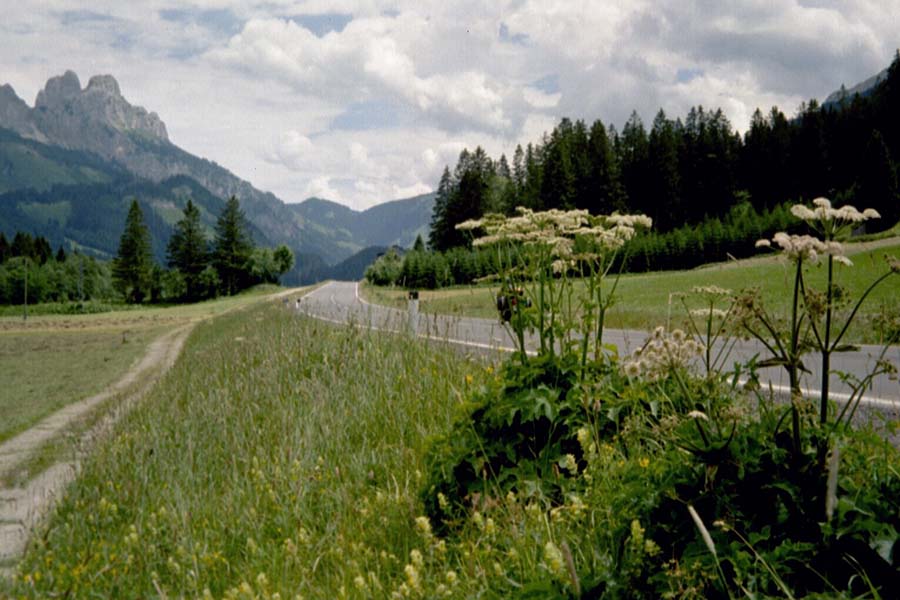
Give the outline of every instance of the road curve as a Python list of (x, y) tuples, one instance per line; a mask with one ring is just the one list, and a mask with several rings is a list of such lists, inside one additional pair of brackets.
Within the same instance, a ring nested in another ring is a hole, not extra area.
[[(352, 324), (381, 330), (410, 331), (408, 312), (365, 302), (358, 294), (358, 282), (329, 282), (301, 297), (291, 298), (295, 311), (319, 319), (340, 324)], [(514, 341), (511, 331), (497, 320), (455, 316), (419, 314), (415, 320), (416, 333), (419, 337), (438, 340), (470, 347), (501, 352), (514, 350)], [(832, 355), (831, 398), (838, 401), (845, 399), (851, 389), (833, 372), (840, 371), (862, 377), (874, 366), (881, 348), (877, 346), (863, 345), (859, 351)], [(865, 394), (863, 402), (894, 418), (900, 416), (900, 382), (880, 375)], [(643, 331), (606, 329), (603, 340), (616, 345), (620, 355), (625, 355), (643, 344), (649, 334)], [(737, 340), (730, 356), (730, 363), (746, 361), (755, 356), (765, 358), (768, 354), (759, 342)], [(786, 373), (779, 366), (759, 370), (761, 380), (765, 386), (771, 385), (777, 393), (786, 393), (788, 389)], [(815, 397), (821, 378), (821, 367), (811, 355), (806, 363), (812, 372), (803, 378), (804, 392)], [(900, 366), (900, 346), (892, 346), (884, 358)], [(536, 338), (530, 335), (526, 340), (526, 346), (533, 351), (537, 346)]]

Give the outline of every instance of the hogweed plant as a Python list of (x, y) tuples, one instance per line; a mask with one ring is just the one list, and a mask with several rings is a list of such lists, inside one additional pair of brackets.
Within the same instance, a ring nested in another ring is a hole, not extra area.
[[(802, 394), (800, 384), (801, 372), (808, 371), (803, 362), (803, 355), (808, 351), (816, 351), (820, 355), (822, 371), (818, 422), (823, 426), (828, 423), (830, 391), (831, 358), (834, 353), (856, 349), (842, 342), (861, 305), (872, 291), (886, 279), (900, 270), (900, 266), (893, 262), (885, 273), (870, 283), (840, 323), (836, 321), (840, 315), (838, 309), (846, 296), (836, 284), (835, 262), (850, 268), (853, 262), (845, 255), (844, 242), (859, 224), (881, 216), (873, 209), (858, 210), (849, 204), (835, 209), (827, 198), (816, 198), (812, 208), (802, 204), (793, 205), (790, 213), (805, 222), (816, 235), (790, 235), (784, 232), (777, 232), (771, 240), (763, 239), (756, 242), (756, 247), (777, 248), (794, 267), (794, 279), (788, 332), (780, 331), (777, 322), (750, 292), (740, 297), (738, 305), (743, 328), (766, 347), (772, 356), (757, 366), (783, 366), (788, 373), (791, 397), (792, 435), (795, 450), (799, 449)], [(805, 267), (815, 264), (825, 257), (827, 276), (824, 292), (813, 289), (807, 283)], [(861, 380), (859, 388), (871, 381), (872, 375)], [(861, 389), (856, 389), (852, 397), (861, 397)], [(848, 413), (844, 410), (837, 421)]]
[[(520, 206), (513, 217), (492, 214), (457, 225), (457, 229), (480, 233), (473, 241), (473, 245), (496, 248), (502, 286), (501, 293), (522, 294), (510, 319), (522, 361), (526, 362), (525, 332), (534, 329), (538, 333), (541, 355), (555, 355), (558, 343), (568, 347), (578, 339), (582, 369), (586, 365), (590, 348), (596, 361), (603, 355), (603, 328), (606, 313), (612, 304), (618, 273), (610, 289), (605, 292), (603, 283), (612, 270), (621, 249), (639, 230), (652, 227), (652, 219), (642, 215), (592, 215), (586, 210), (550, 210), (537, 212)], [(588, 292), (581, 296), (574, 294), (573, 274), (583, 280)]]

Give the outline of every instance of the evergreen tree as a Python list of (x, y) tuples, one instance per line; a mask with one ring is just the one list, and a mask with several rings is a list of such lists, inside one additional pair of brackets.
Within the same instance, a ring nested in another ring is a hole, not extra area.
[(448, 248), (447, 243), (449, 239), (449, 229), (451, 226), (448, 220), (447, 209), (453, 190), (453, 184), (450, 172), (449, 167), (445, 166), (436, 194), (432, 215), (429, 234), (429, 245), (432, 249), (443, 250)]
[(619, 141), (618, 153), (621, 161), (622, 179), (628, 197), (629, 209), (634, 210), (647, 205), (650, 201), (648, 186), (648, 143), (646, 131), (642, 121), (636, 112), (632, 112), (631, 116), (624, 126)]
[(235, 196), (231, 195), (217, 221), (216, 228), (216, 235), (212, 258), (212, 262), (218, 273), (223, 293), (233, 295), (248, 285), (250, 280), (250, 267), (249, 263), (253, 250), (253, 245), (249, 235), (246, 219)]
[(794, 128), (790, 147), (791, 169), (793, 176), (792, 195), (788, 197), (809, 199), (828, 194), (832, 187), (825, 139), (823, 118), (817, 101), (813, 99), (807, 104), (800, 105), (799, 126)]
[(205, 286), (201, 284), (200, 275), (209, 263), (208, 243), (204, 234), (200, 218), (200, 212), (189, 199), (183, 211), (183, 217), (175, 226), (167, 247), (167, 256), (168, 266), (179, 271), (184, 279), (186, 299), (192, 301), (200, 299), (203, 295)]
[(12, 257), (28, 257), (30, 258), (34, 256), (34, 241), (31, 235), (25, 232), (17, 231), (14, 236), (11, 246), (11, 253)]
[(117, 255), (113, 261), (112, 275), (115, 287), (125, 298), (128, 303), (141, 303), (150, 291), (153, 262), (150, 246), (150, 236), (149, 231), (144, 222), (143, 213), (136, 198), (131, 204), (120, 240)]
[(661, 109), (656, 116), (648, 140), (648, 200), (645, 205), (635, 207), (653, 218), (654, 229), (667, 230), (683, 224), (683, 209), (680, 196), (680, 180), (678, 166), (678, 149), (674, 125)]
[(587, 208), (592, 214), (609, 214), (616, 210), (624, 209), (623, 202), (621, 184), (619, 180), (616, 158), (604, 124), (599, 119), (591, 125), (588, 138), (587, 159), (590, 166), (586, 190), (578, 208)]
[(517, 144), (514, 153), (513, 158), (512, 179), (514, 180), (516, 196), (521, 197), (524, 191), (525, 179), (525, 155), (521, 145)]
[(900, 199), (898, 199), (898, 183), (895, 167), (890, 158), (889, 153), (882, 136), (878, 130), (874, 130), (871, 134), (857, 182), (855, 202), (860, 209), (873, 208), (880, 213), (881, 219), (873, 224), (876, 228), (891, 228), (900, 218)]
[(63, 263), (67, 260), (67, 255), (62, 245), (60, 245), (56, 254), (55, 259), (56, 263)]
[(564, 117), (558, 126), (553, 131), (548, 142), (544, 148), (543, 173), (540, 190), (540, 202), (542, 209), (560, 208), (565, 209), (570, 209), (574, 207), (576, 196), (576, 180), (571, 158), (570, 144), (573, 136), (573, 126), (570, 120)]
[(425, 245), (421, 235), (417, 235), (412, 248), (413, 252), (425, 252)]
[(12, 257), (10, 245), (8, 241), (3, 232), (0, 232), (0, 264), (5, 263), (8, 259)]
[(524, 160), (525, 170), (525, 178), (522, 192), (520, 193), (521, 204), (526, 207), (535, 210), (542, 210), (541, 195), (543, 172), (543, 149), (535, 148), (530, 142), (526, 147)]

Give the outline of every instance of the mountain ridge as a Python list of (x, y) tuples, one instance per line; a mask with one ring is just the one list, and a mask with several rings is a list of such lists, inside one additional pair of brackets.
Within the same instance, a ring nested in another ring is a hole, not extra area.
[[(129, 103), (122, 95), (119, 84), (112, 75), (94, 75), (84, 88), (73, 70), (49, 79), (31, 107), (7, 84), (0, 86), (0, 127), (10, 130), (25, 140), (18, 143), (6, 139), (5, 163), (0, 163), (0, 192), (25, 187), (47, 190), (54, 184), (96, 183), (102, 174), (65, 168), (49, 148), (86, 153), (144, 180), (158, 184), (176, 176), (190, 177), (219, 198), (237, 196), (249, 220), (273, 243), (285, 243), (297, 253), (307, 255), (318, 254), (326, 264), (334, 265), (371, 245), (387, 246), (397, 242), (409, 244), (427, 227), (434, 195), (388, 202), (389, 209), (356, 211), (330, 201), (309, 199), (297, 204), (287, 204), (271, 193), (262, 191), (214, 162), (194, 155), (170, 142), (165, 124), (157, 114)], [(38, 150), (24, 141), (46, 145)], [(413, 219), (403, 217), (404, 213), (413, 214)], [(50, 173), (43, 180), (39, 173)]]

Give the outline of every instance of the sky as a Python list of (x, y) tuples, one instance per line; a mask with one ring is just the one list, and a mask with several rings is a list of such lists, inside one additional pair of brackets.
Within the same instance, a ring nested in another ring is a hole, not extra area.
[(84, 86), (93, 74), (113, 74), (127, 100), (160, 114), (173, 142), (192, 153), (214, 161), (289, 203), (317, 195), (357, 209), (434, 190), (445, 164), (453, 168), (462, 148), (482, 145), (493, 158), (540, 138), (564, 116), (622, 126), (634, 109), (648, 126), (660, 107), (672, 118), (683, 116), (691, 106), (721, 107), (737, 130), (744, 131), (755, 108), (778, 106), (791, 116), (803, 100), (824, 97), (844, 84), (850, 87), (888, 66), (899, 45), (900, 1), (885, 0), (277, 0), (4, 0), (0, 31), (0, 83), (9, 83), (30, 106), (48, 78), (74, 69)]

